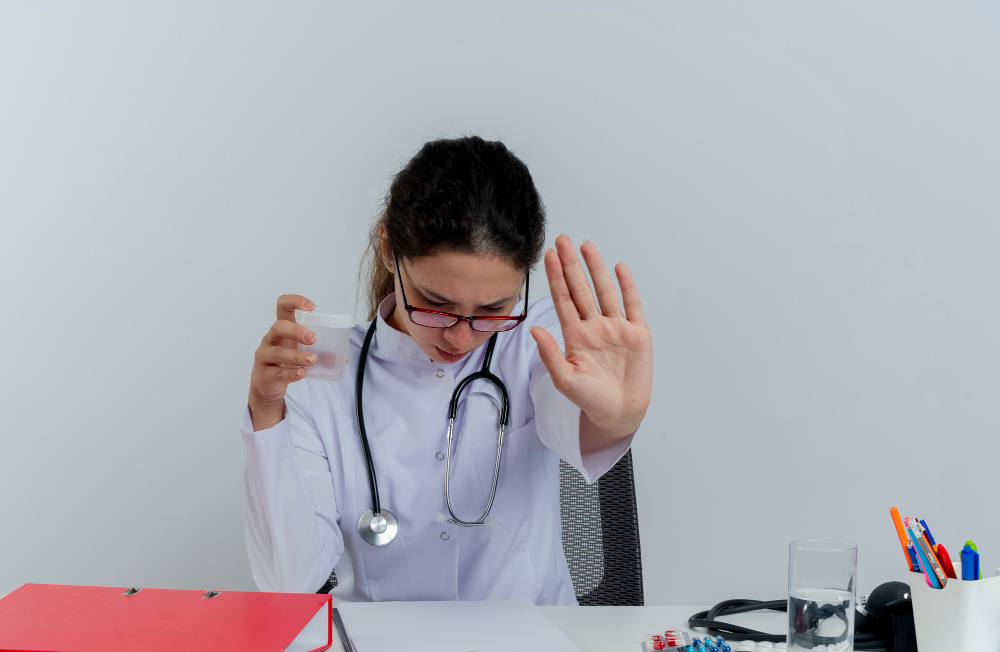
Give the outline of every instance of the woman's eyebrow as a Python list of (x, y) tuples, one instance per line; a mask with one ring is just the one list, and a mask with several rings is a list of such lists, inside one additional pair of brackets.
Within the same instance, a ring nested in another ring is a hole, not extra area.
[[(441, 303), (449, 305), (457, 305), (455, 302), (434, 292), (427, 290), (418, 285), (417, 288), (425, 297), (429, 297)], [(479, 306), (479, 308), (485, 309), (486, 308), (499, 307), (506, 304), (516, 297), (511, 296), (511, 297), (504, 298), (491, 303)]]

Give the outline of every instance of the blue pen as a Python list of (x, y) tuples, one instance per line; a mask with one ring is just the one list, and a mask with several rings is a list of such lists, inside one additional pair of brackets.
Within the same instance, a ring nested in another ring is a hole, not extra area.
[(928, 540), (932, 548), (937, 545), (935, 540), (927, 526), (926, 521), (922, 519), (919, 521), (925, 532)]
[(980, 579), (979, 555), (971, 546), (967, 545), (963, 549), (961, 554), (962, 574), (962, 579), (968, 581)]
[(911, 559), (912, 565), (916, 572), (920, 573), (921, 571), (916, 551), (913, 544), (909, 543), (907, 547), (907, 551)]

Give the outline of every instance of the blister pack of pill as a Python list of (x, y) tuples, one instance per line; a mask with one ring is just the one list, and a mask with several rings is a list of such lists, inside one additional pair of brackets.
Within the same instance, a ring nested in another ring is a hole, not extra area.
[(785, 652), (786, 648), (786, 643), (756, 642), (747, 640), (741, 642), (734, 647), (734, 652)]
[(755, 642), (749, 640), (731, 643), (722, 637), (703, 636), (703, 637), (693, 636), (685, 632), (674, 630), (668, 630), (662, 635), (651, 635), (646, 637), (641, 644), (641, 652), (655, 652), (663, 650), (678, 652), (786, 652), (786, 643)]

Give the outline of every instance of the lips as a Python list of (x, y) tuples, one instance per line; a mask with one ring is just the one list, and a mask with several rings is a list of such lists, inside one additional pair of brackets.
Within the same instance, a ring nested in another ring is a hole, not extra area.
[(466, 353), (450, 353), (439, 348), (435, 346), (436, 351), (447, 361), (456, 361), (462, 358)]

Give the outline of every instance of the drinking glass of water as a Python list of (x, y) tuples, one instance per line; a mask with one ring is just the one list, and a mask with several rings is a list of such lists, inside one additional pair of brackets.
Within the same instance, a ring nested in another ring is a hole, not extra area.
[(857, 544), (837, 541), (808, 540), (791, 542), (789, 548), (788, 595), (788, 616), (789, 620), (787, 646), (788, 652), (853, 652), (856, 591)]

